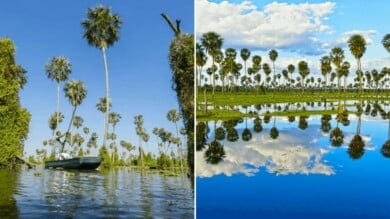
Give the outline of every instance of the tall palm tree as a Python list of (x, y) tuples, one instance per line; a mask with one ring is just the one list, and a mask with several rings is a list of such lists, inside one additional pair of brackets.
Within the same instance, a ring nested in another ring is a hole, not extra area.
[(115, 128), (117, 124), (117, 122), (118, 124), (121, 118), (122, 118), (121, 115), (115, 112), (110, 112), (109, 117), (109, 124), (112, 124), (113, 128), (113, 132), (115, 135)]
[(197, 83), (196, 88), (201, 87), (201, 79), (202, 70), (207, 61), (207, 57), (204, 51), (204, 49), (201, 44), (197, 43), (196, 44), (196, 58), (197, 72), (196, 70), (197, 76)]
[(144, 123), (143, 116), (141, 115), (138, 115), (134, 116), (134, 123), (136, 126), (136, 133), (139, 137), (139, 150), (141, 161), (141, 167), (143, 167), (144, 166), (143, 157), (144, 152), (142, 146), (142, 141), (147, 142), (149, 139), (149, 135), (146, 131), (143, 126), (143, 121)]
[[(65, 81), (68, 80), (68, 75), (72, 73), (71, 65), (67, 58), (63, 56), (58, 56), (52, 58), (49, 63), (45, 65), (45, 70), (49, 79), (56, 81), (57, 85), (57, 107), (56, 116), (57, 114), (56, 123), (56, 130), (58, 130), (60, 117), (60, 83)], [(54, 136), (54, 131), (53, 134)]]
[[(208, 33), (204, 33), (201, 38), (201, 43), (202, 45), (205, 49), (207, 54), (209, 54), (212, 58), (212, 65), (214, 65), (215, 59), (216, 55), (217, 56), (221, 49), (223, 42), (223, 40), (220, 35), (215, 32), (206, 32)], [(214, 76), (215, 72), (213, 72), (213, 93), (214, 95), (215, 87), (215, 78)]]
[[(66, 98), (68, 99), (70, 103), (73, 107), (72, 115), (66, 134), (65, 132), (66, 136), (69, 132), (74, 119), (77, 106), (81, 105), (87, 94), (87, 91), (85, 86), (83, 82), (74, 80), (72, 80), (65, 84), (65, 85), (64, 89)], [(61, 151), (62, 154), (64, 147), (66, 141), (66, 137), (64, 142), (63, 140)]]
[[(357, 71), (360, 72), (362, 71), (361, 66), (361, 58), (365, 52), (366, 48), (366, 42), (363, 36), (358, 34), (355, 34), (350, 37), (348, 41), (348, 44), (350, 51), (357, 61)], [(359, 81), (359, 89), (360, 95), (363, 91), (362, 86), (362, 76), (360, 76), (358, 77)]]
[[(109, 95), (109, 76), (106, 55), (106, 49), (113, 45), (119, 38), (120, 35), (119, 32), (122, 22), (120, 16), (116, 14), (111, 13), (111, 9), (101, 5), (99, 5), (94, 8), (89, 8), (86, 19), (82, 21), (82, 25), (84, 29), (83, 37), (87, 40), (88, 44), (97, 48), (102, 51), (104, 67), (105, 75), (106, 97), (107, 100), (110, 100)], [(108, 129), (108, 120), (110, 110), (109, 101), (106, 101), (106, 108), (104, 128), (104, 132), (103, 145), (105, 145), (107, 137)]]
[(244, 48), (240, 50), (240, 55), (242, 59), (244, 62), (244, 74), (246, 77), (247, 73), (246, 63), (249, 58), (251, 54), (250, 50), (246, 49), (248, 48)]
[(348, 61), (344, 61), (341, 66), (341, 73), (344, 77), (344, 92), (346, 88), (347, 78), (349, 74), (350, 64)]
[[(167, 116), (168, 121), (169, 121), (175, 124), (176, 132), (176, 138), (179, 138), (179, 135), (178, 122), (181, 118), (181, 116), (176, 109), (172, 109), (168, 111)], [(177, 144), (180, 160), (180, 165), (181, 171), (183, 174), (182, 157), (182, 149), (180, 144)]]
[(292, 74), (293, 74), (295, 70), (295, 66), (293, 64), (289, 64), (287, 68), (287, 69), (291, 76), (290, 75), (290, 80), (294, 79), (293, 78)]
[(321, 63), (321, 73), (324, 77), (325, 83), (325, 87), (327, 87), (327, 75), (332, 71), (331, 60), (329, 56), (323, 56), (320, 61)]
[(382, 44), (386, 50), (390, 53), (390, 33), (389, 33), (385, 35), (382, 40)]
[(77, 129), (81, 127), (82, 126), (84, 121), (82, 117), (80, 116), (75, 116), (73, 122), (73, 127), (74, 125)]
[(278, 54), (276, 50), (272, 49), (269, 53), (269, 57), (273, 64), (273, 75), (274, 75), (273, 79), (274, 81), (272, 82), (275, 82), (275, 62), (278, 56)]
[(58, 124), (59, 124), (63, 121), (64, 117), (64, 115), (60, 112), (58, 115), (57, 112), (54, 112), (49, 118), (49, 127), (52, 131), (52, 134), (54, 137), (55, 133), (56, 129), (57, 131)]
[[(344, 59), (344, 50), (342, 48), (338, 47), (333, 47), (331, 51), (329, 56), (332, 62), (336, 67), (336, 74), (338, 75), (340, 71), (342, 62)], [(340, 77), (338, 77), (338, 88), (340, 92), (340, 86), (341, 80), (340, 82)]]
[(306, 61), (300, 61), (298, 64), (298, 70), (301, 77), (302, 77), (301, 82), (302, 92), (304, 92), (304, 84), (305, 78), (309, 75), (310, 71), (310, 70)]

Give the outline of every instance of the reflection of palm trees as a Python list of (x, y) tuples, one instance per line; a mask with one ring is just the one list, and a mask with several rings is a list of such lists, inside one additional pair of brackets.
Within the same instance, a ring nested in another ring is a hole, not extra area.
[(362, 157), (364, 153), (364, 148), (365, 144), (362, 138), (359, 134), (356, 134), (353, 138), (349, 145), (348, 149), (348, 153), (351, 158), (354, 159), (358, 159)]
[(239, 138), (237, 130), (233, 127), (232, 127), (228, 129), (227, 132), (227, 140), (231, 142), (234, 142), (238, 140)]
[(324, 114), (321, 118), (321, 129), (324, 133), (328, 133), (331, 129), (331, 125), (329, 121), (331, 120), (331, 116), (326, 114)]
[(250, 130), (247, 128), (245, 128), (242, 133), (242, 140), (244, 141), (248, 141), (252, 138), (252, 134)]
[(308, 123), (306, 119), (309, 117), (307, 116), (300, 116), (299, 118), (299, 122), (298, 126), (301, 130), (305, 130), (308, 126)]
[(388, 139), (384, 144), (381, 149), (381, 152), (384, 157), (389, 158), (390, 158), (390, 110), (387, 114), (387, 119), (389, 120), (388, 131)]
[(261, 118), (257, 116), (254, 120), (254, 128), (253, 128), (255, 132), (259, 133), (260, 132), (263, 130), (262, 123), (262, 122)]
[(288, 116), (288, 121), (291, 123), (295, 121), (295, 116), (291, 115), (292, 116)]
[(216, 140), (224, 140), (225, 138), (226, 133), (223, 127), (219, 127), (217, 128), (216, 128), (215, 132), (215, 136)]
[(274, 119), (274, 123), (272, 128), (270, 130), (270, 137), (273, 139), (277, 139), (279, 135), (279, 131), (278, 130), (275, 126), (276, 116)]
[[(245, 117), (245, 128), (242, 133), (242, 140), (244, 141), (248, 141), (252, 138), (252, 134), (250, 130), (247, 127), (247, 117)], [(247, 113), (247, 107), (245, 107), (246, 111)]]
[(209, 131), (208, 125), (204, 122), (199, 122), (196, 126), (196, 150), (199, 151), (204, 149), (207, 143), (207, 134)]
[(213, 164), (217, 164), (222, 161), (225, 157), (225, 153), (223, 145), (219, 142), (215, 140), (208, 145), (208, 147), (205, 152), (204, 156), (207, 163)]
[(359, 102), (361, 103), (357, 106), (358, 112), (358, 122), (357, 126), (356, 133), (353, 138), (349, 145), (348, 149), (348, 153), (352, 160), (353, 159), (358, 159), (362, 157), (364, 153), (364, 148), (365, 144), (361, 136), (360, 137), (361, 123), (362, 106), (362, 102)]
[(339, 127), (334, 128), (331, 132), (330, 135), (330, 137), (331, 145), (334, 146), (338, 147), (342, 145), (344, 140), (344, 135)]
[(225, 127), (227, 131), (227, 135), (226, 136), (227, 140), (233, 142), (237, 141), (239, 138), (239, 136), (237, 130), (236, 131), (235, 126), (241, 121), (237, 120), (228, 120), (223, 122), (223, 126)]
[(19, 216), (19, 210), (15, 198), (13, 197), (17, 187), (18, 188), (20, 171), (10, 171), (6, 169), (0, 169), (0, 183), (1, 187), (0, 206), (0, 217), (3, 218), (18, 218)]

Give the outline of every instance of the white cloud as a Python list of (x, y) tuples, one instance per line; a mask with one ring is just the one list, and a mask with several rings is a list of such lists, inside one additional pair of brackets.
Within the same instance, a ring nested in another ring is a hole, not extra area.
[(235, 142), (230, 142), (224, 141), (223, 143), (226, 154), (225, 159), (217, 165), (213, 165), (206, 163), (204, 157), (204, 152), (196, 152), (197, 177), (211, 177), (215, 175), (222, 174), (229, 176), (240, 173), (250, 176), (258, 172), (262, 166), (268, 172), (284, 175), (289, 174), (321, 174), (330, 175), (334, 174), (334, 169), (323, 160), (323, 156), (330, 150), (325, 147), (318, 146), (317, 141), (312, 139), (319, 139), (322, 135), (318, 127), (309, 128), (304, 132), (310, 132), (310, 134), (302, 135), (298, 129), (281, 130), (277, 141), (269, 138), (269, 129), (264, 129), (262, 133), (254, 135), (251, 141), (245, 143), (241, 141)]
[(214, 31), (220, 34), (230, 44), (266, 50), (273, 48), (282, 49), (288, 49), (299, 53), (308, 54), (321, 54), (327, 46), (327, 44), (317, 39), (316, 35), (322, 33), (329, 33), (333, 30), (322, 21), (327, 20), (327, 15), (332, 13), (335, 6), (334, 2), (290, 4), (274, 2), (264, 6), (264, 10), (260, 10), (256, 5), (248, 1), (236, 4), (225, 1), (218, 3), (209, 2), (206, 0), (196, 0), (196, 30), (198, 36), (209, 31)]

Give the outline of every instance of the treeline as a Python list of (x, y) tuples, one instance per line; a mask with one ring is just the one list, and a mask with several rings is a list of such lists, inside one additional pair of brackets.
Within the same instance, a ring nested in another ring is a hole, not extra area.
[[(345, 52), (343, 48), (339, 47), (332, 48), (328, 55), (323, 56), (319, 61), (320, 76), (310, 76), (311, 71), (307, 62), (303, 60), (283, 67), (281, 71), (276, 71), (275, 65), (277, 64), (278, 52), (273, 49), (269, 51), (268, 56), (272, 63), (265, 63), (260, 55), (251, 55), (251, 51), (247, 48), (243, 48), (239, 51), (233, 48), (223, 48), (223, 39), (218, 33), (212, 32), (207, 32), (202, 35), (199, 42), (196, 45), (196, 67), (197, 89), (207, 90), (213, 93), (216, 91), (223, 92), (246, 91), (258, 92), (263, 93), (269, 90), (302, 90), (302, 93), (305, 89), (318, 90), (355, 90), (361, 94), (365, 90), (373, 90), (390, 89), (390, 68), (374, 69), (363, 71), (361, 60), (366, 50), (366, 41), (362, 35), (356, 34), (350, 37), (348, 41), (348, 47), (350, 52), (356, 60), (357, 66), (357, 70), (352, 75), (350, 71), (351, 63), (352, 62), (345, 60)], [(386, 34), (383, 38), (382, 43), (385, 49), (390, 53), (390, 34)], [(211, 57), (211, 62), (207, 60)], [(352, 76), (352, 80), (347, 80)], [(250, 61), (251, 65), (247, 65)]]

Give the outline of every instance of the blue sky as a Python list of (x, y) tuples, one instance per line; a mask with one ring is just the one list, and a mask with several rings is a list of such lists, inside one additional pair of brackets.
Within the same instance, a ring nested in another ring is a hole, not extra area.
[(354, 75), (356, 63), (355, 59), (350, 54), (346, 42), (351, 35), (357, 33), (363, 35), (367, 42), (366, 52), (362, 58), (363, 70), (381, 69), (385, 66), (389, 66), (390, 56), (382, 46), (381, 41), (384, 35), (390, 32), (390, 24), (385, 21), (390, 20), (390, 14), (386, 11), (390, 6), (390, 2), (384, 1), (372, 1), (368, 2), (360, 0), (322, 1), (318, 0), (314, 1), (300, 0), (284, 1), (262, 0), (247, 1), (237, 0), (224, 1), (216, 0), (196, 0), (196, 33), (198, 38), (205, 32), (213, 30), (221, 34), (225, 41), (224, 48), (231, 47), (238, 49), (245, 47), (262, 56), (265, 62), (269, 62), (268, 51), (275, 48), (279, 54), (276, 64), (277, 70), (284, 68), (290, 63), (296, 64), (299, 60), (307, 60), (312, 73), (318, 74), (319, 59), (323, 56), (328, 54), (332, 47), (339, 46), (344, 48), (346, 59), (353, 65), (350, 72)]
[[(73, 71), (69, 78), (81, 80), (86, 84), (88, 95), (76, 113), (84, 118), (85, 125), (98, 133), (101, 141), (103, 136), (103, 114), (96, 110), (95, 105), (99, 98), (105, 95), (103, 62), (100, 50), (90, 46), (82, 36), (83, 32), (81, 25), (82, 20), (86, 17), (87, 9), (102, 4), (111, 7), (112, 11), (122, 17), (123, 23), (120, 33), (120, 40), (107, 50), (108, 65), (110, 76), (110, 97), (113, 103), (112, 110), (121, 114), (122, 118), (116, 129), (118, 133), (118, 140), (127, 140), (137, 145), (138, 139), (135, 134), (133, 119), (134, 115), (141, 113), (144, 117), (144, 125), (151, 136), (150, 140), (145, 150), (156, 152), (156, 139), (152, 132), (153, 127), (163, 127), (174, 132), (174, 125), (166, 120), (166, 112), (173, 108), (178, 109), (176, 94), (171, 88), (171, 72), (168, 62), (168, 49), (173, 33), (161, 16), (160, 12), (165, 12), (173, 19), (180, 18), (183, 32), (193, 33), (194, 28), (193, 1), (189, 0), (135, 1), (121, 1), (117, 0), (107, 1), (63, 1), (43, 0), (39, 1), (14, 0), (2, 2), (0, 10), (0, 37), (6, 36), (12, 39), (16, 47), (16, 61), (27, 70), (28, 82), (20, 95), (22, 105), (28, 109), (32, 115), (29, 137), (25, 143), (25, 151), (29, 154), (35, 154), (35, 149), (43, 148), (42, 141), (52, 136), (48, 124), (49, 115), (56, 110), (56, 83), (47, 78), (44, 67), (53, 56), (64, 55), (71, 61)], [(65, 115), (65, 119), (61, 126), (62, 131), (66, 128), (71, 115), (71, 108), (62, 91), (61, 96), (61, 110)]]

